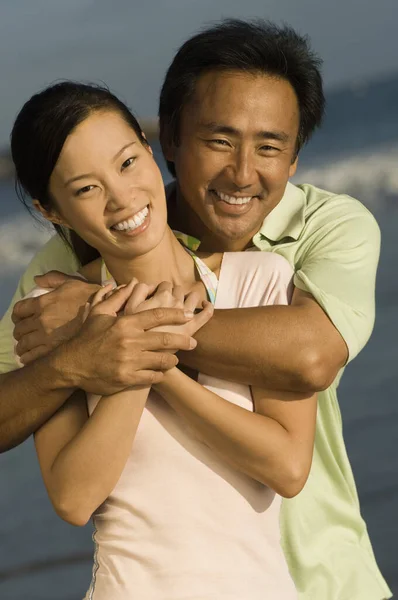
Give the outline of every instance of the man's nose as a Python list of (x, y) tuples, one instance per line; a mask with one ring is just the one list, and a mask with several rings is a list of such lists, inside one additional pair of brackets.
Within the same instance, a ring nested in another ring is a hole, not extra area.
[(235, 154), (232, 164), (230, 166), (230, 176), (236, 187), (243, 190), (252, 186), (255, 182), (255, 158), (252, 152), (241, 150)]

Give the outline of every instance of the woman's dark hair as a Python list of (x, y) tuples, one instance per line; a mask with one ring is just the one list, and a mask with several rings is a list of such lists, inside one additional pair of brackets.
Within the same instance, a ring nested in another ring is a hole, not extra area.
[[(273, 76), (287, 80), (292, 86), (297, 96), (300, 112), (300, 123), (297, 141), (297, 153), (308, 140), (313, 132), (321, 123), (325, 106), (325, 101), (320, 70), (322, 61), (310, 48), (308, 37), (300, 35), (287, 25), (279, 26), (264, 20), (245, 21), (233, 19), (228, 19), (205, 30), (186, 41), (177, 53), (167, 72), (161, 91), (159, 107), (159, 120), (161, 141), (179, 144), (179, 127), (182, 110), (194, 93), (196, 82), (201, 75), (210, 71), (236, 70)], [(173, 162), (168, 161), (167, 165), (172, 175), (176, 175)]]
[[(54, 209), (54, 201), (49, 192), (49, 181), (66, 140), (73, 130), (93, 112), (104, 111), (118, 112), (125, 121), (130, 125), (145, 146), (146, 141), (138, 122), (125, 104), (104, 87), (68, 81), (64, 81), (48, 87), (28, 100), (19, 113), (14, 124), (11, 135), (11, 152), (16, 171), (16, 190), (19, 198), (33, 215), (33, 211), (25, 196), (38, 200), (45, 210)], [(81, 264), (84, 265), (99, 256), (98, 251), (83, 240), (73, 231), (68, 231), (55, 223), (54, 227), (63, 240), (72, 248)]]

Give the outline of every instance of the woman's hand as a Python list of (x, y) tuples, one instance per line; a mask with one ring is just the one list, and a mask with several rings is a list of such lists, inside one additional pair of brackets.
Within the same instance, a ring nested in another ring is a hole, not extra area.
[(192, 336), (209, 321), (213, 314), (214, 310), (213, 305), (207, 301), (202, 302), (199, 293), (195, 292), (191, 292), (185, 296), (182, 286), (174, 286), (169, 282), (162, 282), (156, 287), (137, 282), (133, 287), (131, 294), (124, 307), (124, 314), (134, 314), (148, 310), (155, 309), (160, 310), (164, 308), (173, 308), (182, 309), (187, 313), (193, 313), (194, 317), (188, 323), (180, 325), (167, 325), (159, 326), (151, 330), (152, 331), (171, 333), (180, 333)]

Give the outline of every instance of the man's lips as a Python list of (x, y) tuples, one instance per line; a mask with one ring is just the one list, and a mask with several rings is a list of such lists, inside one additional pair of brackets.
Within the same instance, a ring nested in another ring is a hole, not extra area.
[(238, 215), (246, 213), (251, 208), (253, 199), (257, 198), (257, 196), (230, 195), (230, 194), (213, 189), (209, 191), (217, 201), (215, 206), (222, 210), (223, 213), (234, 215)]

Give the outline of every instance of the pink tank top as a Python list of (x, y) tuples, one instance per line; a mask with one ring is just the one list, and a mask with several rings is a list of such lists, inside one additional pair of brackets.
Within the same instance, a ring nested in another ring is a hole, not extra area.
[[(297, 596), (280, 544), (279, 514), (281, 499), (274, 491), (227, 465), (195, 435), (189, 424), (176, 414), (156, 392), (151, 392), (142, 416), (129, 459), (118, 483), (109, 497), (93, 516), (95, 551), (92, 581), (85, 600), (295, 600)], [(224, 254), (215, 301), (216, 309), (284, 304), (290, 301), (293, 271), (285, 259), (277, 254), (254, 252)], [(200, 383), (229, 401), (251, 411), (253, 407), (250, 387), (199, 374)], [(88, 396), (89, 414), (94, 411), (100, 396)]]

